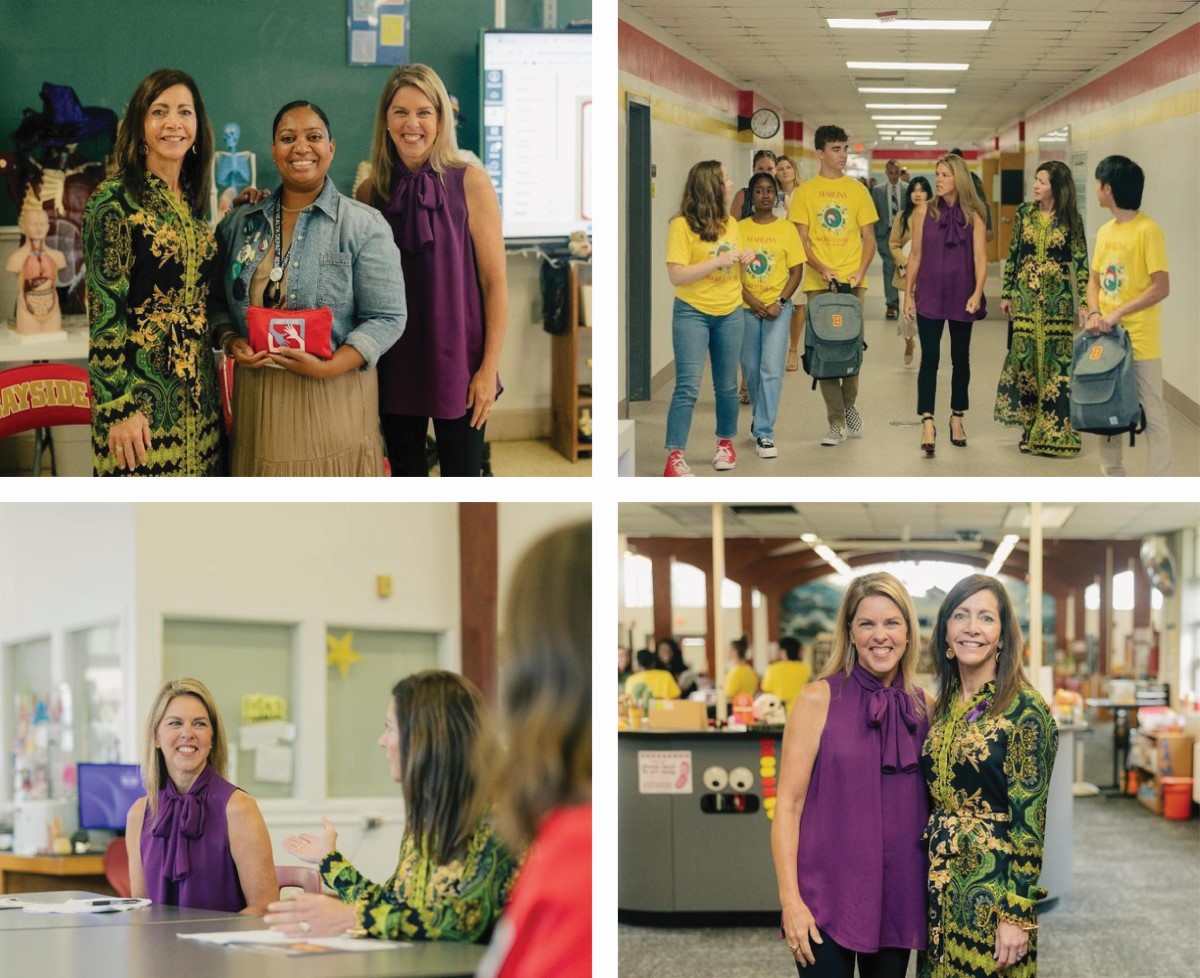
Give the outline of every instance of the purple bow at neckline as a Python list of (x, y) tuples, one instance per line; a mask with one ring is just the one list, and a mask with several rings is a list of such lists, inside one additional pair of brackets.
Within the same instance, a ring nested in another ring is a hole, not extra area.
[(911, 698), (897, 675), (893, 685), (885, 687), (863, 667), (856, 665), (855, 674), (867, 694), (867, 717), (868, 725), (881, 731), (881, 749), (882, 771), (886, 773), (907, 772), (915, 770), (919, 762), (917, 747), (913, 735), (917, 728), (917, 718)]
[(434, 243), (433, 212), (441, 209), (443, 205), (443, 188), (440, 178), (427, 166), (414, 174), (401, 167), (391, 198), (383, 213), (391, 226), (401, 249), (408, 252), (427, 251)]
[(173, 783), (168, 781), (166, 787), (159, 792), (159, 812), (151, 828), (152, 836), (165, 841), (164, 865), (168, 878), (173, 882), (180, 882), (186, 879), (190, 873), (190, 842), (202, 838), (204, 830), (204, 816), (203, 797), (214, 771), (211, 766), (207, 766), (186, 794), (180, 794)]
[(968, 245), (971, 241), (972, 231), (970, 223), (964, 226), (963, 222), (964, 216), (962, 209), (958, 204), (947, 204), (943, 202), (940, 207), (937, 223), (943, 229), (945, 246), (951, 248)]

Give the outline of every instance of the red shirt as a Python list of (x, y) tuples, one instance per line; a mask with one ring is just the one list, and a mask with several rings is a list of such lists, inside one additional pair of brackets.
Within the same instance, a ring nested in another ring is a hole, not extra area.
[(590, 804), (556, 809), (544, 819), (516, 883), (513, 895), (491, 943), (508, 942), (508, 949), (497, 978), (591, 978), (592, 809)]

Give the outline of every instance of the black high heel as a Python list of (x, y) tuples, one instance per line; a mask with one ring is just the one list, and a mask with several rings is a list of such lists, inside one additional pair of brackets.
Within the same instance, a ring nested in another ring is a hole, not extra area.
[[(921, 449), (925, 458), (933, 458), (935, 454), (936, 430), (934, 423), (934, 419), (932, 415), (922, 415), (922, 436)], [(929, 440), (925, 440), (925, 430), (924, 426), (927, 422), (930, 426), (931, 433)]]
[(967, 440), (964, 427), (961, 420), (964, 416), (964, 412), (958, 411), (952, 411), (951, 419), (957, 418), (960, 419), (960, 426), (963, 431), (963, 437), (960, 439), (954, 437), (952, 420), (950, 426), (950, 440), (952, 444), (957, 447), (967, 447)]

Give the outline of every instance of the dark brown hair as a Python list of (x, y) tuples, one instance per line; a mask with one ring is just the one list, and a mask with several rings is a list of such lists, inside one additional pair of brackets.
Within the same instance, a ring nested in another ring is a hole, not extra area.
[(591, 598), (591, 522), (554, 531), (527, 550), (514, 576), (507, 603), (507, 634), (503, 652), (502, 716), (509, 750), (503, 763), (493, 766), (494, 795), (499, 806), (498, 825), (515, 849), (532, 840), (543, 817), (558, 806), (587, 802), (591, 796), (592, 712)]
[(1065, 163), (1055, 160), (1039, 164), (1035, 172), (1046, 171), (1051, 189), (1055, 221), (1068, 229), (1069, 240), (1068, 246), (1072, 245), (1076, 237), (1084, 236), (1083, 225), (1079, 214), (1073, 177), (1069, 168)]
[(933, 723), (946, 715), (961, 685), (958, 660), (948, 657), (947, 625), (951, 615), (962, 603), (976, 593), (986, 590), (995, 596), (999, 610), (1001, 632), (997, 654), (996, 691), (988, 710), (989, 715), (998, 716), (1006, 710), (1022, 686), (1029, 685), (1022, 670), (1023, 639), (1021, 629), (1007, 591), (997, 579), (982, 574), (974, 574), (963, 579), (953, 586), (944, 599), (939, 609), (931, 641), (931, 653), (939, 675), (939, 691), (932, 718)]
[(478, 687), (460, 675), (442, 670), (426, 670), (402, 679), (392, 690), (398, 731), (401, 774), (400, 781), (406, 809), (405, 834), (415, 838), (422, 853), (443, 865), (463, 855), (485, 806), (473, 762), (476, 751), (489, 751), (492, 733), (487, 709)]
[(193, 215), (202, 218), (209, 202), (210, 172), (214, 149), (214, 138), (201, 95), (193, 79), (178, 69), (163, 68), (153, 72), (141, 81), (130, 98), (125, 115), (120, 124), (114, 149), (114, 155), (119, 177), (132, 198), (142, 206), (147, 172), (141, 147), (144, 141), (146, 115), (154, 101), (164, 91), (177, 85), (185, 85), (192, 95), (196, 119), (195, 142), (186, 154), (182, 165), (181, 184), (186, 202)]

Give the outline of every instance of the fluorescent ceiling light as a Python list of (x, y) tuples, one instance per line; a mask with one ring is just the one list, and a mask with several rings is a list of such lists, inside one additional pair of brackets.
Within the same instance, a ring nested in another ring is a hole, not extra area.
[(941, 115), (898, 114), (896, 115), (889, 114), (887, 115), (871, 115), (872, 121), (888, 121), (909, 122), (938, 121), (942, 119)]
[(990, 29), (991, 21), (975, 20), (901, 19), (883, 20), (872, 18), (830, 18), (826, 21), (831, 29), (901, 30), (983, 31)]
[[(1057, 529), (1062, 528), (1074, 513), (1075, 506), (1069, 505), (1042, 504), (1041, 509), (1041, 524), (1043, 529), (1050, 528)], [(1009, 507), (1002, 524), (1007, 529), (1025, 529), (1030, 527), (1030, 508), (1026, 505)]]
[(907, 131), (916, 131), (927, 130), (932, 131), (938, 128), (937, 124), (911, 123), (913, 124), (903, 123), (905, 124), (881, 125), (877, 125), (877, 129), (883, 130), (892, 129)]
[(924, 146), (934, 146), (938, 145), (937, 141), (931, 140), (915, 140), (913, 145)]
[(969, 63), (901, 62), (847, 61), (846, 65), (849, 69), (858, 70), (915, 71), (919, 70), (932, 71), (966, 71), (970, 68)]
[(859, 93), (872, 94), (956, 94), (956, 88), (952, 87), (883, 87), (867, 86), (858, 88)]
[(829, 546), (822, 544), (813, 545), (813, 550), (832, 567), (840, 573), (850, 577), (854, 576), (853, 570)]
[(898, 103), (866, 103), (865, 108), (875, 110), (895, 109), (916, 110), (944, 110), (949, 106), (943, 103), (908, 104)]
[(1003, 537), (997, 547), (990, 562), (984, 572), (988, 576), (995, 576), (1002, 567), (1021, 537), (1015, 534), (1010, 534)]

